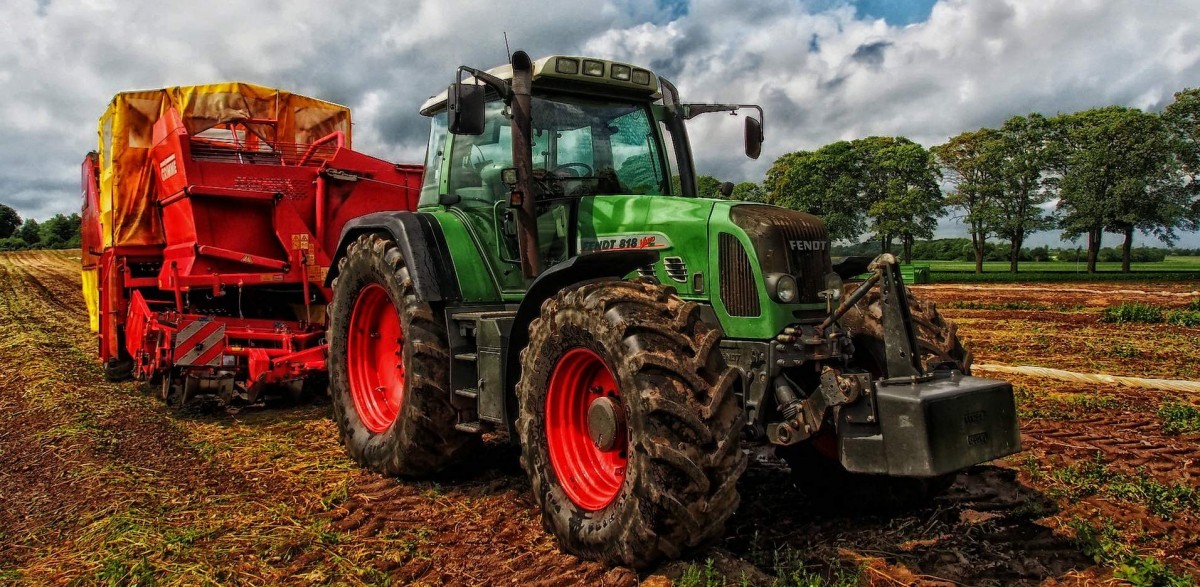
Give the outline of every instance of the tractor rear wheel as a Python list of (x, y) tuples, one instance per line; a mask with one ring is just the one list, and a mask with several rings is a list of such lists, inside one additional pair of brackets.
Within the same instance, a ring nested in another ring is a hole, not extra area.
[(722, 332), (702, 321), (698, 305), (678, 298), (672, 289), (640, 282), (600, 281), (565, 291), (544, 303), (540, 317), (531, 324), (531, 340), (521, 354), (522, 373), (517, 389), (521, 407), (517, 427), (522, 447), (522, 464), (530, 477), (535, 501), (541, 508), (544, 527), (557, 538), (564, 549), (585, 558), (642, 568), (664, 558), (671, 558), (722, 535), (724, 523), (740, 503), (736, 484), (747, 463), (738, 441), (745, 420), (735, 398), (740, 382), (738, 373), (725, 364), (718, 347)]
[(430, 304), (417, 299), (409, 272), (394, 241), (373, 233), (354, 240), (339, 263), (330, 310), (329, 378), (333, 412), (348, 454), (363, 466), (386, 475), (419, 476), (434, 474), (462, 458), (481, 441), (478, 436), (455, 430), (458, 414), (450, 402), (448, 341), (443, 317)]

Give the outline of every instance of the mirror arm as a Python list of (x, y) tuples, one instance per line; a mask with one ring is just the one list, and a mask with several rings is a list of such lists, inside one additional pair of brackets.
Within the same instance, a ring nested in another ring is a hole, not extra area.
[(760, 121), (763, 121), (763, 110), (760, 105), (750, 104), (681, 104), (676, 108), (680, 114), (685, 120), (689, 120), (701, 114), (716, 112), (727, 112), (736, 113), (739, 109), (746, 108), (752, 108), (758, 111)]
[(460, 66), (457, 73), (457, 82), (462, 83), (463, 72), (469, 73), (476, 81), (481, 82), (495, 90), (506, 104), (510, 104), (512, 97), (512, 90), (511, 85), (507, 82), (484, 71), (467, 66)]

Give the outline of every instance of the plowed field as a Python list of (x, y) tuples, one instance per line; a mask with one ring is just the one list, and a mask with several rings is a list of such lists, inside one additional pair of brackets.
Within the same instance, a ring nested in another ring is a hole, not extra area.
[[(798, 584), (1095, 584), (1193, 582), (1200, 574), (1200, 430), (1187, 427), (1197, 396), (1010, 376), (1018, 390), (1025, 453), (961, 473), (946, 494), (917, 509), (883, 512), (854, 503), (815, 503), (781, 462), (759, 453), (740, 485), (743, 500), (720, 544), (693, 557), (646, 572), (607, 568), (562, 554), (542, 529), (514, 448), (493, 442), (477, 461), (435, 481), (403, 482), (359, 470), (342, 454), (325, 402), (276, 406), (239, 412), (171, 411), (135, 383), (105, 384), (79, 292), (78, 257), (68, 252), (0, 253), (0, 584), (434, 584), (471, 585)], [(1200, 329), (1164, 325), (1121, 326), (1098, 322), (1103, 307), (1134, 299), (1177, 308), (1200, 296), (1188, 286), (1146, 284), (1043, 286), (925, 286), (914, 288), (955, 319), (977, 362), (1172, 379), (1200, 379)]]

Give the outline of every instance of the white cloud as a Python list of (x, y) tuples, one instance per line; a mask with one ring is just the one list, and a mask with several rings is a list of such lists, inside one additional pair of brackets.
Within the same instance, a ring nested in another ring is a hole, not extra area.
[(588, 4), (485, 1), (364, 3), (340, 0), (168, 2), (154, 1), (11, 0), (0, 23), (0, 138), (0, 200), (38, 218), (77, 207), (76, 165), (95, 142), (95, 120), (114, 93), (127, 89), (239, 79), (285, 88), (344, 103), (355, 109), (357, 147), (380, 156), (420, 161), (426, 132), (416, 106), (450, 81), (457, 64), (488, 67), (504, 60), (504, 31), (513, 46), (534, 54), (590, 53), (649, 66), (675, 81), (689, 101), (756, 102), (766, 107), (767, 143), (759, 162), (740, 157), (740, 126), (722, 115), (696, 119), (692, 134), (701, 171), (732, 180), (758, 180), (777, 155), (845, 138), (899, 133), (930, 146), (964, 130), (998, 124), (1013, 114), (1039, 111), (1049, 115), (1113, 103), (1157, 110), (1170, 101), (1172, 92), (1200, 83), (1200, 30), (1193, 1), (1181, 0), (1143, 3), (1090, 0), (941, 0), (925, 22), (891, 27), (883, 19), (858, 19), (852, 6), (826, 1), (763, 0), (751, 3), (696, 0), (677, 18), (656, 0), (609, 0)]

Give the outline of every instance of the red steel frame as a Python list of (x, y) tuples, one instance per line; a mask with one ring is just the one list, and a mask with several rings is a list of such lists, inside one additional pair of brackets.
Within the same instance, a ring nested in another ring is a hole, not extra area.
[[(349, 149), (340, 131), (308, 144), (267, 144), (256, 137), (235, 122), (219, 126), (231, 138), (224, 140), (193, 136), (186, 131), (178, 112), (171, 108), (154, 125), (150, 160), (163, 244), (103, 247), (98, 213), (99, 189), (96, 156), (90, 153), (84, 162), (83, 267), (98, 267), (100, 300), (99, 355), (103, 361), (132, 358), (135, 378), (147, 379), (171, 372), (171, 376), (232, 377), (247, 391), (260, 385), (295, 382), (325, 370), (324, 307), (332, 295), (324, 283), (343, 225), (351, 219), (376, 211), (415, 209), (424, 170), (420, 165), (396, 165)], [(264, 291), (273, 305), (293, 310), (264, 318), (243, 318), (203, 311), (188, 300), (194, 295), (214, 299), (255, 290)], [(259, 125), (273, 121), (253, 120)]]

